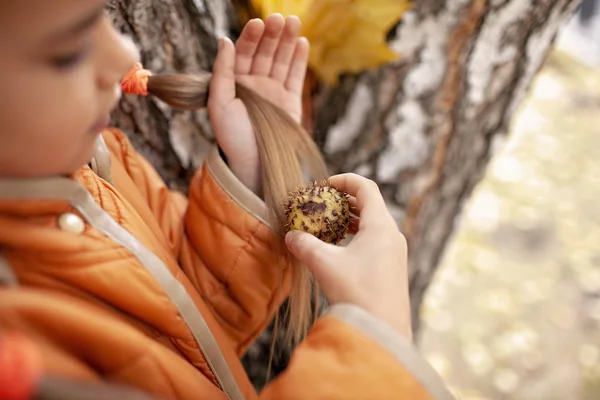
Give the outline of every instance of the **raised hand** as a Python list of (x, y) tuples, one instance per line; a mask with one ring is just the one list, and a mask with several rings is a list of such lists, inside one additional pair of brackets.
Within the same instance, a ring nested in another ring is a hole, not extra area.
[(245, 106), (236, 96), (235, 87), (236, 81), (255, 91), (287, 112), (300, 124), (302, 113), (302, 92), (307, 66), (309, 51), (309, 42), (304, 38), (300, 38), (301, 22), (297, 17), (291, 16), (284, 19), (280, 14), (273, 14), (265, 20), (253, 19), (247, 23), (235, 45), (227, 38), (220, 39), (218, 53), (213, 69), (208, 106), (211, 123), (214, 129), (217, 142), (227, 157), (230, 169), (248, 188), (257, 193), (261, 185), (258, 147)]

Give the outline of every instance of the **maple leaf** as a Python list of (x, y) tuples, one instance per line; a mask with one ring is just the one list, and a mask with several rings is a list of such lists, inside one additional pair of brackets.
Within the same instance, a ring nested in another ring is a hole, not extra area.
[(333, 86), (337, 84), (340, 75), (344, 73), (356, 73), (385, 64), (398, 59), (400, 55), (394, 52), (387, 46), (386, 39), (387, 32), (398, 22), (405, 11), (411, 7), (410, 0), (250, 0), (251, 6), (262, 19), (273, 13), (279, 13), (284, 16), (297, 15), (303, 23), (302, 33), (311, 43), (309, 66), (319, 79)]

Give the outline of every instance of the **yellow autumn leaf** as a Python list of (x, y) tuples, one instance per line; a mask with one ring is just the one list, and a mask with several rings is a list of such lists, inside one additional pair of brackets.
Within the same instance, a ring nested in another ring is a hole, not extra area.
[(252, 5), (262, 19), (273, 13), (279, 13), (284, 16), (297, 15), (303, 23), (302, 35), (309, 39), (311, 46), (309, 65), (318, 78), (331, 85), (337, 84), (340, 75), (344, 73), (356, 73), (388, 63), (399, 58), (399, 54), (392, 51), (386, 44), (386, 34), (400, 19), (402, 15), (411, 5), (408, 0), (251, 0)]
[(251, 3), (254, 9), (260, 13), (260, 17), (264, 18), (274, 13), (279, 13), (284, 16), (295, 15), (300, 17), (313, 0), (250, 0)]

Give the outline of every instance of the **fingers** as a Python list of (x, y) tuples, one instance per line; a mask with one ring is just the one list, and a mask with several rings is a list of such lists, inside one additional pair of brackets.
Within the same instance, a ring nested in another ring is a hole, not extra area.
[(348, 231), (349, 235), (354, 235), (358, 232), (360, 219), (360, 211), (358, 208), (358, 204), (356, 198), (353, 196), (349, 196), (348, 201), (349, 203), (350, 219)]
[(281, 14), (272, 14), (263, 22), (259, 19), (253, 19), (247, 23), (235, 45), (236, 54), (235, 65), (235, 74), (242, 75), (249, 74), (263, 76), (268, 76), (282, 83), (287, 90), (295, 94), (301, 95), (307, 70), (310, 47), (307, 39), (303, 37), (298, 37), (301, 31), (301, 22), (297, 16), (290, 16), (284, 19)]
[(279, 40), (285, 25), (285, 20), (281, 14), (271, 14), (265, 21), (265, 26), (264, 31), (253, 60), (250, 72), (251, 74), (256, 75), (269, 76), (274, 60), (274, 56), (278, 46)]
[(352, 235), (356, 235), (359, 229), (360, 222), (360, 218), (356, 217), (352, 217), (351, 216), (348, 230), (348, 234)]
[(235, 48), (232, 42), (229, 38), (224, 37), (219, 40), (219, 47), (217, 56), (213, 68), (213, 74), (210, 83), (210, 89), (211, 96), (209, 96), (208, 105), (209, 111), (213, 112), (225, 107), (228, 103), (234, 99), (236, 94), (235, 85), (235, 75), (234, 71), (235, 59)]
[(263, 21), (257, 18), (249, 21), (244, 27), (240, 36), (236, 42), (235, 47), (236, 52), (235, 69), (235, 74), (249, 74), (253, 63), (255, 54), (262, 37), (265, 29), (265, 25)]
[[(337, 275), (337, 266), (344, 266), (339, 247), (324, 242), (310, 234), (302, 231), (292, 230), (286, 234), (285, 239), (286, 244), (291, 253), (304, 265), (309, 269), (325, 293), (330, 290), (330, 286), (335, 285), (336, 279), (332, 279)], [(333, 263), (332, 260), (338, 260)]]
[(349, 209), (350, 213), (354, 215), (359, 217), (360, 215), (360, 211), (358, 208), (358, 204), (355, 196), (349, 196), (348, 200), (349, 204)]
[(304, 82), (307, 69), (310, 47), (308, 40), (304, 37), (300, 37), (296, 45), (294, 55), (292, 59), (285, 85), (286, 89), (294, 94), (301, 95), (303, 90)]
[(333, 176), (327, 180), (334, 187), (349, 194), (351, 196), (355, 197), (355, 209), (361, 219), (361, 224), (363, 228), (368, 224), (383, 222), (387, 222), (390, 216), (383, 198), (377, 184), (373, 181), (356, 174), (350, 173)]
[(295, 16), (286, 17), (284, 28), (274, 57), (274, 61), (271, 69), (270, 76), (274, 79), (284, 84), (289, 73), (292, 60), (295, 53), (296, 46), (298, 42), (298, 38), (301, 28), (301, 21)]

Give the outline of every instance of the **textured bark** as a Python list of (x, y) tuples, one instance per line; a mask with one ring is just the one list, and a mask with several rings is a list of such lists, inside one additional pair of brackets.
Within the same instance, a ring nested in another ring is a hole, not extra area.
[(462, 203), (479, 179), (491, 155), (495, 143), (506, 134), (511, 117), (545, 58), (558, 29), (572, 13), (578, 2), (569, 0), (514, 0), (510, 1), (462, 0), (425, 0), (416, 2), (416, 8), (405, 15), (392, 40), (393, 47), (404, 56), (400, 62), (365, 74), (359, 78), (348, 78), (343, 86), (329, 93), (323, 93), (320, 104), (329, 104), (317, 113), (317, 138), (323, 145), (333, 172), (353, 170), (373, 178), (380, 184), (390, 208), (408, 239), (410, 248), (411, 293), (414, 327), (418, 328), (418, 309), (423, 295), (450, 234)]
[[(217, 37), (227, 33), (233, 10), (229, 2), (218, 0), (112, 0), (109, 5), (110, 15), (115, 26), (123, 33), (132, 38), (140, 50), (142, 60), (146, 68), (159, 72), (210, 70), (216, 54)], [(194, 169), (199, 165), (214, 139), (205, 109), (194, 112), (173, 110), (160, 101), (151, 98), (128, 96), (122, 98), (118, 108), (112, 115), (114, 125), (124, 130), (137, 148), (157, 169), (170, 187), (185, 191)]]
[[(357, 76), (345, 76), (337, 89), (316, 88), (314, 106), (315, 138), (322, 147), (333, 173), (354, 171), (375, 179), (379, 183), (391, 210), (408, 239), (410, 248), (411, 294), (414, 328), (418, 328), (418, 308), (464, 201), (478, 181), (495, 147), (505, 135), (512, 116), (545, 58), (559, 28), (577, 6), (579, 0), (420, 0), (389, 35), (391, 46), (403, 55), (401, 61)], [(123, 32), (132, 35), (141, 48), (144, 63), (155, 71), (209, 69), (215, 54), (216, 36), (226, 32), (232, 20), (224, 15), (234, 15), (228, 2), (220, 0), (115, 0), (112, 14), (116, 24)], [(114, 116), (116, 125), (125, 129), (136, 145), (152, 162), (171, 187), (185, 189), (191, 171), (197, 167), (213, 137), (204, 112), (175, 112), (150, 99), (136, 99), (126, 96)], [(270, 332), (266, 332), (247, 356), (245, 362), (257, 387), (264, 383), (265, 356), (268, 352)], [(285, 353), (275, 373), (287, 364)]]

